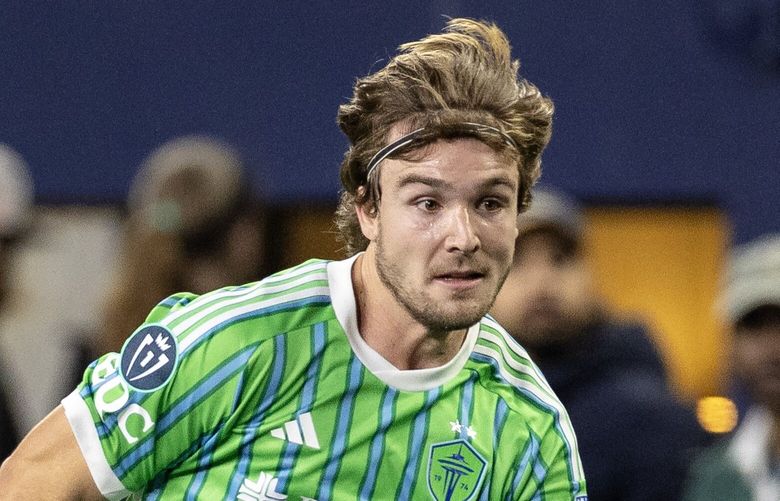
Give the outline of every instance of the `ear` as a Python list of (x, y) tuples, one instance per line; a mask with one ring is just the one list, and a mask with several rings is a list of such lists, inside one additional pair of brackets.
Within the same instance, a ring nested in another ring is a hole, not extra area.
[[(355, 209), (362, 234), (370, 241), (374, 241), (378, 234), (378, 227), (379, 223), (378, 216), (378, 211), (375, 207), (372, 211), (373, 204), (370, 201), (362, 204), (355, 204)], [(358, 196), (355, 198), (362, 198), (362, 193), (359, 192), (366, 189), (361, 186), (358, 190)]]

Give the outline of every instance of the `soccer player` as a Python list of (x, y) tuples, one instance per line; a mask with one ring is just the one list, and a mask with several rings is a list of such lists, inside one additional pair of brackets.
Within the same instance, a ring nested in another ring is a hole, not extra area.
[(582, 500), (587, 498), (576, 441), (568, 415), (524, 350), (490, 317), (485, 316), (507, 274), (513, 255), (517, 213), (539, 173), (541, 153), (549, 139), (553, 105), (532, 85), (519, 77), (505, 36), (495, 25), (455, 18), (443, 32), (405, 45), (383, 69), (357, 81), (353, 98), (339, 109), (339, 124), (352, 143), (340, 169), (344, 192), (337, 215), (351, 258), (336, 262), (313, 260), (254, 283), (201, 295), (177, 294), (161, 302), (117, 354), (108, 354), (88, 367), (82, 384), (28, 436), (0, 474), (0, 497), (98, 497), (120, 498), (134, 492), (147, 499), (334, 500), (357, 499), (511, 500)]

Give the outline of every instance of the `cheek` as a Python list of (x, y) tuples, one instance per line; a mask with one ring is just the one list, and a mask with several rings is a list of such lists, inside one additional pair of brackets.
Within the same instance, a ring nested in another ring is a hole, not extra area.
[(411, 267), (417, 260), (408, 259), (413, 256), (418, 256), (418, 260), (421, 256), (430, 253), (429, 249), (434, 248), (437, 234), (436, 229), (429, 224), (407, 218), (389, 220), (383, 219), (378, 227), (378, 241), (382, 247), (385, 256), (395, 256), (395, 261), (402, 267)]
[(492, 253), (506, 261), (511, 262), (514, 256), (516, 237), (516, 226), (513, 222), (499, 225), (484, 224), (481, 229), (480, 239), (486, 249), (489, 249)]
[(441, 233), (443, 225), (440, 220), (441, 218), (426, 217), (422, 215), (412, 207), (401, 207), (393, 206), (380, 213), (381, 230), (389, 237), (410, 240), (424, 238), (432, 238)]
[(416, 238), (427, 241), (436, 241), (442, 239), (446, 234), (446, 225), (442, 224), (441, 220), (425, 219), (427, 220), (416, 221), (410, 224), (409, 231), (414, 233), (414, 238)]

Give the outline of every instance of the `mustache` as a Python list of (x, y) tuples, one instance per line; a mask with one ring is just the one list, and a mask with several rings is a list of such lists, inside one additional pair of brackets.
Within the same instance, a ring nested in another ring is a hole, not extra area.
[(479, 275), (483, 276), (488, 275), (491, 271), (491, 266), (479, 259), (464, 258), (447, 262), (443, 262), (431, 263), (427, 273), (431, 276), (459, 275)]

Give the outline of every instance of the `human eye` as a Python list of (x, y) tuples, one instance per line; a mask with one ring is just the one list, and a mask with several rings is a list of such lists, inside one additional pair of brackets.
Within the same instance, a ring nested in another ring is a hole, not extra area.
[(506, 207), (507, 203), (506, 201), (496, 197), (489, 197), (481, 200), (479, 204), (480, 209), (486, 212), (496, 212)]
[(430, 198), (424, 198), (416, 201), (415, 205), (420, 209), (427, 212), (434, 212), (441, 207), (439, 203), (435, 200)]

